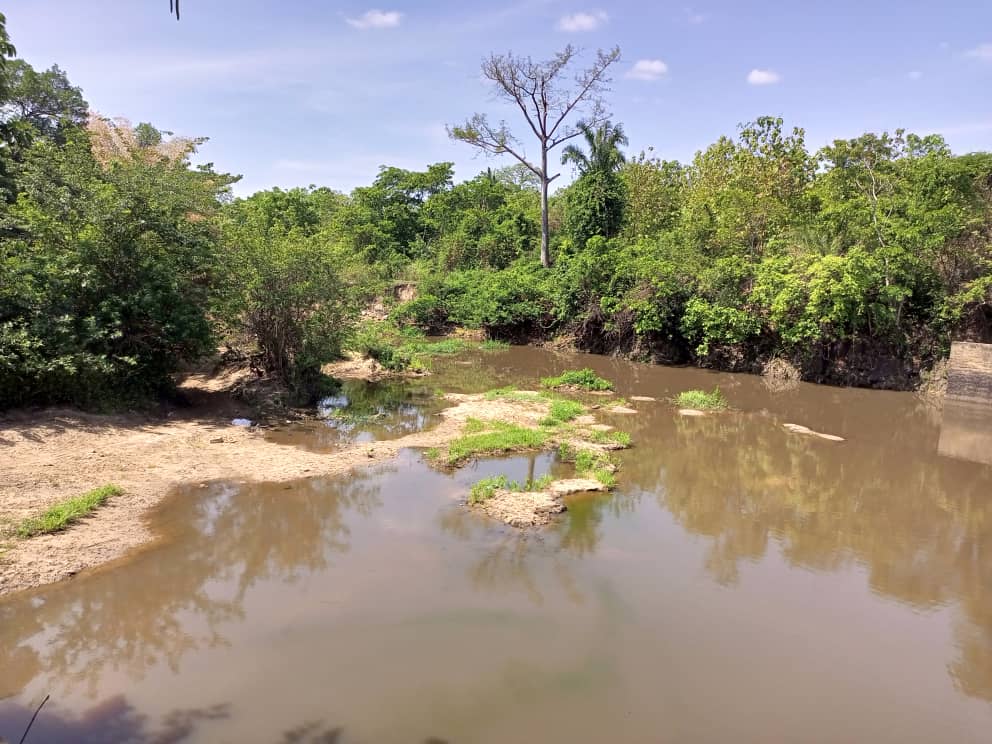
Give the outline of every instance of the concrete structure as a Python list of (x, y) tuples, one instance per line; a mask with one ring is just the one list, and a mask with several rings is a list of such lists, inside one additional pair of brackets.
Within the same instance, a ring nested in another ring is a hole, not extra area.
[(956, 342), (952, 344), (949, 362), (946, 395), (946, 400), (982, 404), (992, 407), (992, 344), (987, 344), (964, 342)]

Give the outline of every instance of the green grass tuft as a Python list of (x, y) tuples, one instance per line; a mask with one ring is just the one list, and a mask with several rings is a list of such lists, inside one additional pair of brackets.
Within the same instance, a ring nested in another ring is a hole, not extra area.
[(545, 426), (554, 426), (571, 421), (581, 414), (585, 411), (585, 407), (574, 401), (562, 399), (551, 401), (548, 416), (540, 422)]
[(485, 478), (479, 481), (472, 486), (468, 500), (470, 504), (478, 504), (492, 497), (497, 490), (505, 488), (509, 485), (506, 476), (501, 475)]
[(600, 444), (614, 444), (625, 449), (631, 446), (632, 439), (629, 433), (622, 431), (611, 431), (607, 432), (601, 431), (594, 431), (590, 437), (590, 441)]
[(506, 399), (516, 401), (532, 401), (539, 400), (539, 394), (531, 392), (519, 391), (511, 386), (501, 388), (493, 389), (484, 393), (484, 397), (488, 400)]
[(611, 470), (604, 468), (598, 468), (592, 471), (592, 476), (607, 488), (612, 489), (617, 484), (617, 479)]
[(596, 375), (590, 368), (579, 370), (569, 370), (556, 377), (542, 378), (541, 385), (547, 388), (553, 388), (572, 387), (595, 391), (607, 391), (615, 389), (613, 383)]
[(489, 339), (479, 343), (479, 348), (484, 351), (498, 351), (510, 348), (510, 344), (507, 342), (493, 339)]
[(547, 434), (541, 431), (510, 424), (493, 422), (494, 430), (478, 433), (469, 433), (451, 442), (449, 446), (446, 461), (448, 465), (456, 465), (477, 455), (495, 455), (524, 450), (542, 448), (546, 442)]
[(24, 538), (61, 531), (83, 518), (105, 503), (112, 496), (119, 496), (123, 491), (117, 486), (108, 484), (92, 490), (84, 494), (70, 498), (52, 507), (39, 516), (27, 519), (19, 525), (18, 532), (19, 536)]
[(704, 410), (721, 410), (728, 407), (728, 403), (718, 387), (708, 393), (701, 390), (691, 390), (680, 393), (675, 400), (676, 404), (684, 408), (688, 408)]

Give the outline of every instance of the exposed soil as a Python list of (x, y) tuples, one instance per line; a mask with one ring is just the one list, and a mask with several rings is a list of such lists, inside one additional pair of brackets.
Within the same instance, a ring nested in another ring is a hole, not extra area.
[[(467, 418), (498, 420), (533, 426), (546, 414), (546, 403), (487, 399), (479, 395), (447, 395), (453, 405), (441, 412), (441, 423), (433, 429), (391, 440), (347, 446), (325, 455), (267, 441), (260, 429), (232, 426), (231, 419), (249, 414), (247, 409), (232, 399), (228, 391), (240, 381), (239, 374), (226, 373), (219, 376), (192, 375), (180, 386), (191, 405), (158, 415), (96, 415), (61, 409), (14, 413), (0, 419), (0, 594), (64, 579), (87, 567), (109, 561), (152, 538), (143, 515), (178, 485), (216, 480), (279, 482), (308, 477), (342, 474), (355, 468), (391, 459), (404, 447), (440, 447), (460, 436)], [(107, 483), (117, 484), (125, 491), (85, 520), (63, 532), (23, 540), (15, 538), (16, 524), (64, 499)]]
[(564, 496), (575, 493), (607, 490), (605, 486), (597, 480), (588, 478), (576, 478), (554, 481), (541, 491), (511, 491), (500, 488), (489, 498), (476, 505), (482, 512), (513, 527), (519, 528), (549, 524), (552, 515), (565, 511)]

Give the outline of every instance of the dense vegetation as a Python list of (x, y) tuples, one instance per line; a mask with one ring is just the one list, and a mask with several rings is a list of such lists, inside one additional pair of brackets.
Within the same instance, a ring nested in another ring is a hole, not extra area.
[[(577, 177), (549, 199), (550, 269), (541, 262), (541, 181), (524, 165), (491, 170), (456, 185), (450, 162), (415, 171), (384, 166), (371, 184), (344, 195), (325, 188), (275, 189), (236, 200), (230, 190), (236, 178), (190, 161), (201, 141), (88, 113), (82, 94), (57, 66), (40, 73), (14, 55), (0, 20), (0, 408), (34, 403), (115, 404), (167, 391), (177, 369), (227, 343), (247, 349), (258, 370), (303, 394), (315, 388), (321, 364), (352, 347), (397, 368), (423, 354), (423, 334), (460, 326), (483, 329), (491, 339), (526, 340), (569, 334), (582, 349), (729, 369), (756, 370), (774, 357), (792, 361), (808, 380), (905, 387), (944, 353), (955, 335), (992, 341), (992, 153), (953, 155), (939, 135), (868, 134), (809, 152), (801, 129), (788, 130), (780, 119), (760, 118), (710, 146), (687, 164), (658, 159), (651, 151), (627, 158), (622, 127), (609, 121), (579, 128), (564, 155)], [(377, 329), (363, 328), (358, 312), (376, 297), (384, 298), (390, 319)], [(394, 302), (391, 287), (398, 282), (418, 288), (415, 300)]]

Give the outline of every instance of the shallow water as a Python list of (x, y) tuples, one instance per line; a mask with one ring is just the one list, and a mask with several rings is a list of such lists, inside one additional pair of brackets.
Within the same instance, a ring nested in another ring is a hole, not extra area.
[[(471, 482), (499, 472), (519, 480), (562, 469), (551, 454), (482, 462), (451, 475), (431, 471), (416, 452), (347, 480), (312, 480), (276, 485), (218, 484), (181, 491), (152, 515), (162, 540), (128, 558), (70, 581), (0, 601), (0, 737), (17, 740), (38, 702), (51, 693), (28, 742), (50, 742), (726, 742), (988, 742), (992, 731), (992, 467), (975, 461), (992, 446), (987, 419), (934, 415), (908, 394), (812, 387), (773, 396), (757, 378), (634, 365), (602, 358), (515, 349), (440, 364), (431, 384), (446, 391), (468, 391), (512, 383), (532, 387), (537, 376), (588, 365), (617, 382), (620, 394), (668, 397), (684, 389), (720, 385), (736, 411), (706, 418), (681, 418), (665, 403), (636, 403), (641, 414), (612, 418), (634, 435), (615, 494), (569, 499), (569, 509), (545, 532), (519, 532), (490, 522), (460, 505)], [(781, 425), (792, 422), (847, 439), (836, 443), (788, 432)]]

